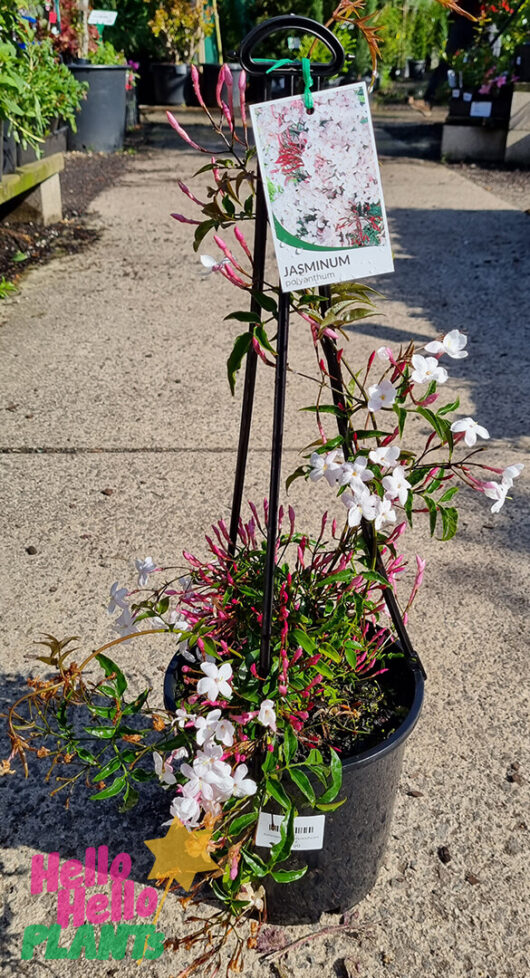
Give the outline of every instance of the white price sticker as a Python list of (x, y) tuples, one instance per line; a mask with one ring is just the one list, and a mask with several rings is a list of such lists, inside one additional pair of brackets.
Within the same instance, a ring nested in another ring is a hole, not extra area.
[[(294, 818), (294, 839), (292, 850), (319, 850), (323, 848), (325, 819), (324, 815), (298, 817)], [(270, 848), (279, 841), (281, 824), (285, 820), (283, 816), (260, 811), (259, 816), (255, 841), (256, 845)]]
[(492, 102), (482, 101), (484, 102), (471, 102), (470, 115), (472, 117), (484, 118), (488, 118), (491, 116), (492, 108)]

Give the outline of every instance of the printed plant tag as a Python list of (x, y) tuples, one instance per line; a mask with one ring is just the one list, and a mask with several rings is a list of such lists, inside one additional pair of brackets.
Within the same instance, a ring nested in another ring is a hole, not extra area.
[(472, 102), (470, 109), (470, 116), (480, 118), (486, 118), (490, 117), (492, 110), (492, 102), (484, 101), (482, 102)]
[[(294, 817), (294, 839), (292, 850), (319, 850), (323, 848), (325, 816), (323, 815), (303, 817)], [(257, 846), (271, 847), (280, 840), (280, 828), (285, 817), (260, 811), (258, 821), (255, 842)]]
[(351, 280), (393, 271), (393, 263), (366, 87), (363, 82), (314, 94), (314, 112), (308, 113), (302, 95), (251, 105), (252, 122), (282, 287), (286, 291)]

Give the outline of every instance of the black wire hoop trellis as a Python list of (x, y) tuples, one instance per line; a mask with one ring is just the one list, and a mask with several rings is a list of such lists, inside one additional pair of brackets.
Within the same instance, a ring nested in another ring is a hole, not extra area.
[[(268, 677), (271, 664), (271, 632), (274, 598), (275, 559), (280, 489), (289, 327), (290, 293), (280, 291), (278, 310), (278, 325), (273, 408), (273, 426), (267, 528), (267, 547), (259, 667), (259, 676)], [(276, 60), (255, 60), (251, 54), (258, 43), (281, 31), (299, 29), (325, 43), (332, 55), (330, 62), (310, 63), (316, 91), (320, 91), (321, 79), (339, 73), (346, 55), (339, 41), (330, 30), (309, 18), (296, 15), (283, 15), (258, 24), (243, 40), (239, 52), (241, 65), (249, 75), (260, 76), (263, 82), (263, 101), (271, 99), (271, 77), (267, 72)], [(256, 378), (257, 356), (254, 347), (250, 346), (246, 362), (239, 438), (229, 536), (231, 556), (235, 553), (241, 510), (250, 437)], [(251, 311), (257, 314), (261, 312), (259, 294), (263, 292), (267, 234), (267, 212), (261, 177), (258, 166)], [(390, 616), (405, 655), (412, 667), (419, 668), (425, 679), (426, 675), (408, 634), (390, 581), (383, 593)], [(322, 344), (331, 384), (332, 397), (336, 405), (343, 401), (344, 387), (336, 341), (324, 336)], [(386, 578), (385, 568), (377, 546), (376, 534), (371, 523), (362, 519), (361, 530), (379, 574)], [(287, 78), (291, 95), (295, 94), (295, 84), (302, 75), (301, 63), (293, 62), (279, 68), (277, 73)], [(344, 457), (348, 458), (348, 430), (345, 418), (337, 415), (338, 432), (342, 436)], [(319, 291), (324, 300), (324, 307), (330, 305), (330, 287), (321, 287)]]

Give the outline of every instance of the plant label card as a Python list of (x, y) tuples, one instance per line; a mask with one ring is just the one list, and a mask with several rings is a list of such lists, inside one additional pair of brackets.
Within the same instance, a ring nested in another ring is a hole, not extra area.
[(393, 262), (366, 86), (363, 82), (314, 93), (314, 112), (308, 112), (302, 96), (295, 96), (250, 106), (254, 135), (283, 291), (298, 290), (336, 282), (342, 282), (393, 271)]
[[(292, 850), (319, 850), (323, 848), (325, 819), (324, 815), (317, 816), (295, 817), (294, 822), (294, 839)], [(259, 815), (255, 841), (256, 845), (270, 848), (280, 840), (280, 829), (285, 817), (261, 811)]]

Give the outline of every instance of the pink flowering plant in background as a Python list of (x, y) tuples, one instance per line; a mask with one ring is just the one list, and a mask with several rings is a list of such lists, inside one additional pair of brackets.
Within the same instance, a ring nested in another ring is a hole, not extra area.
[[(225, 909), (225, 923), (265, 909), (264, 879), (288, 883), (306, 872), (289, 868), (295, 817), (301, 806), (324, 813), (343, 804), (341, 759), (384, 739), (399, 725), (403, 713), (386, 678), (390, 661), (401, 653), (384, 601), (387, 588), (395, 589), (406, 621), (425, 574), (425, 561), (417, 554), (411, 571), (402, 551), (407, 528), (421, 520), (445, 542), (458, 530), (457, 494), (467, 490), (497, 514), (512, 490), (523, 465), (511, 462), (503, 469), (484, 463), (484, 445), (491, 435), (481, 422), (461, 412), (458, 398), (444, 396), (453, 361), (468, 357), (467, 335), (456, 329), (424, 346), (412, 343), (374, 350), (364, 365), (349, 362), (346, 330), (373, 311), (376, 293), (365, 284), (332, 285), (329, 304), (315, 290), (291, 294), (291, 313), (299, 317), (314, 352), (315, 399), (306, 409), (314, 415), (316, 428), (313, 445), (301, 449), (301, 463), (287, 480), (287, 489), (301, 477), (314, 489), (314, 507), (322, 512), (316, 534), (297, 526), (293, 506), (279, 510), (270, 675), (260, 675), (259, 667), (268, 506), (250, 503), (231, 553), (228, 529), (221, 518), (206, 536), (208, 556), (203, 559), (183, 550), (184, 562), (168, 569), (150, 557), (136, 559), (136, 585), (112, 584), (109, 609), (117, 636), (82, 662), (67, 664), (71, 640), (46, 639), (50, 654), (39, 657), (55, 671), (50, 680), (30, 679), (30, 692), (11, 708), (9, 724), (14, 753), (26, 764), (28, 750), (49, 758), (55, 772), (67, 765), (56, 791), (87, 781), (92, 800), (118, 799), (123, 811), (135, 805), (143, 782), (157, 783), (163, 793), (163, 821), (179, 820), (191, 831), (212, 828), (211, 852), (220, 872), (205, 875)], [(218, 118), (203, 103), (196, 70), (192, 68), (196, 96), (226, 148), (226, 156), (212, 158), (198, 171), (212, 177), (206, 194), (178, 182), (187, 207), (172, 216), (193, 228), (193, 246), (197, 252), (209, 236), (208, 250), (196, 257), (203, 274), (220, 274), (236, 288), (242, 307), (228, 316), (246, 325), (227, 359), (227, 374), (232, 392), (246, 355), (259, 356), (265, 367), (274, 366), (279, 288), (269, 283), (257, 294), (252, 291), (253, 261), (249, 234), (255, 211), (256, 177), (246, 118), (244, 74), (240, 81), (240, 125), (234, 113), (232, 75), (224, 65), (217, 84)], [(107, 653), (112, 647), (163, 632), (178, 657), (174, 678), (174, 708), (166, 711), (147, 688), (131, 698), (123, 670)], [(264, 857), (255, 850), (255, 833), (259, 812), (273, 801), (285, 815), (278, 841)], [(343, 379), (339, 398), (325, 355), (330, 343), (336, 348)], [(212, 155), (197, 144), (169, 113), (170, 123), (193, 150)], [(379, 564), (363, 530), (369, 523), (381, 556)], [(75, 711), (87, 713), (80, 735), (70, 716)], [(202, 879), (196, 880), (190, 895), (199, 898)], [(96, 663), (100, 675), (88, 680), (85, 674)], [(251, 295), (262, 312), (247, 312)]]

